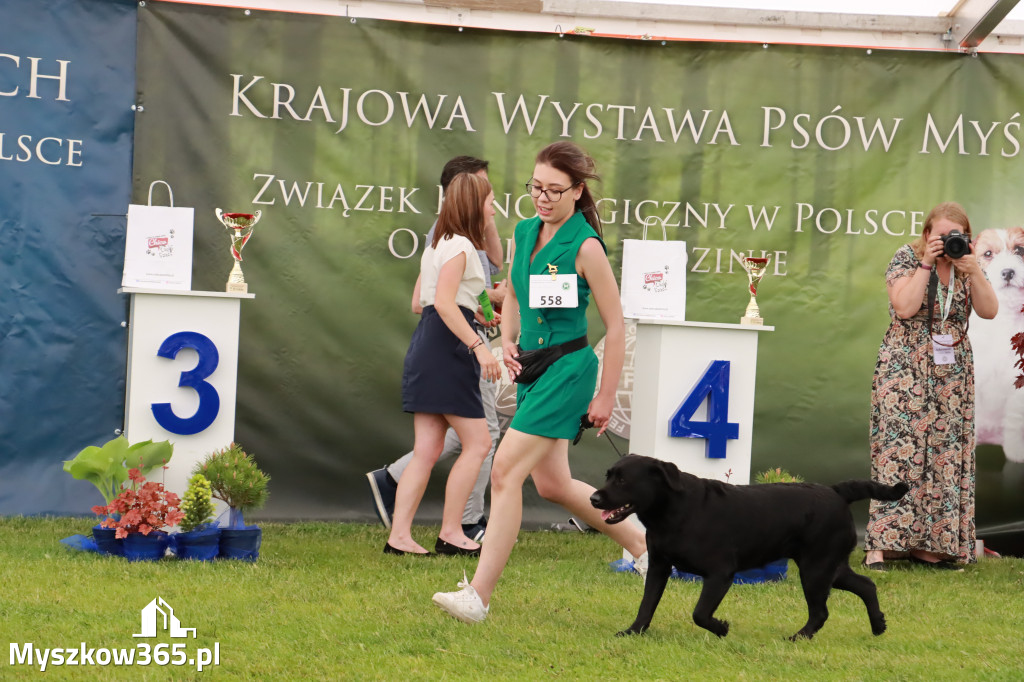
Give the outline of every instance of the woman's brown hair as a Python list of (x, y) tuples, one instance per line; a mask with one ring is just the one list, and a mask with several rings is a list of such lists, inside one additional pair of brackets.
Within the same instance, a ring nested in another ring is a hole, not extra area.
[(467, 173), (459, 173), (451, 181), (445, 194), (431, 246), (436, 248), (440, 240), (454, 234), (460, 235), (469, 239), (477, 250), (483, 250), (485, 238), (484, 232), (485, 224), (484, 203), (492, 189), (490, 183), (478, 175)]
[(594, 161), (582, 148), (571, 142), (563, 141), (550, 144), (539, 152), (535, 160), (535, 164), (546, 164), (570, 176), (573, 187), (577, 184), (582, 186), (581, 196), (576, 202), (576, 209), (582, 212), (587, 221), (603, 239), (601, 223), (596, 202), (587, 184), (588, 180), (600, 181)]

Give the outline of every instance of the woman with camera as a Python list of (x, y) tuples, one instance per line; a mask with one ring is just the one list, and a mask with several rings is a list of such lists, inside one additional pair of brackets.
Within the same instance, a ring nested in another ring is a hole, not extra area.
[(974, 365), (967, 329), (971, 308), (982, 318), (992, 319), (999, 309), (996, 294), (972, 251), (970, 222), (961, 205), (947, 201), (930, 210), (920, 239), (897, 250), (886, 273), (891, 323), (881, 343), (873, 379), (870, 430), (872, 479), (889, 485), (903, 480), (911, 489), (899, 502), (871, 502), (866, 538), (865, 567), (885, 571), (884, 559), (908, 557), (914, 562), (935, 568), (958, 570), (975, 560)]

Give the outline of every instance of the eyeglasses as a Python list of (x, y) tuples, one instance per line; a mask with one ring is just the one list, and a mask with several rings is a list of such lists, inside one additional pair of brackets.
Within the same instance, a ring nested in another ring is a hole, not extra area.
[(554, 202), (558, 202), (564, 193), (569, 191), (581, 183), (577, 182), (572, 184), (569, 188), (561, 190), (555, 189), (544, 189), (537, 185), (527, 182), (525, 186), (532, 198), (540, 198), (542, 194), (548, 200)]

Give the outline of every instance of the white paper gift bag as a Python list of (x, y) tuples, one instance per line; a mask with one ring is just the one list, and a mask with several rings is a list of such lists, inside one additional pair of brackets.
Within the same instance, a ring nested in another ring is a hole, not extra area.
[[(126, 243), (122, 286), (128, 288), (175, 290), (191, 290), (193, 242), (194, 207), (174, 207), (172, 190), (166, 182), (159, 180), (151, 183), (148, 196), (148, 205), (129, 204), (127, 216)], [(167, 187), (170, 206), (152, 206), (154, 186), (159, 183)]]
[(641, 240), (625, 239), (623, 243), (621, 282), (621, 295), (624, 318), (685, 321), (687, 253), (685, 241), (668, 241), (663, 221), (662, 225), (662, 241), (647, 240), (647, 229), (649, 224), (658, 219), (653, 217), (645, 223)]

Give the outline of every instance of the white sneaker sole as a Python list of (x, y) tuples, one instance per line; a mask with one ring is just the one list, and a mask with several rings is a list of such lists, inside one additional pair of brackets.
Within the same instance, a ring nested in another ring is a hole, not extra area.
[(445, 602), (443, 593), (436, 593), (432, 599), (433, 603), (446, 613), (454, 618), (468, 624), (478, 624), (483, 622), (486, 617), (486, 613), (482, 618), (475, 619), (468, 615), (451, 610)]

